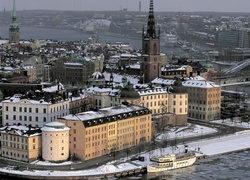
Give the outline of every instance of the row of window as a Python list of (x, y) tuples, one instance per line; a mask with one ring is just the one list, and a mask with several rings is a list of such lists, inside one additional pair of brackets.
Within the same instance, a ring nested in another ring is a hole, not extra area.
[[(204, 108), (196, 106), (191, 106), (193, 107), (189, 106), (190, 111), (192, 109), (190, 108), (202, 111), (206, 111), (206, 110), (205, 106)], [(208, 106), (207, 111), (212, 111), (221, 109), (218, 107), (209, 107)]]
[[(2, 141), (1, 144), (3, 147), (9, 147), (18, 149), (27, 150), (28, 146), (26, 145), (21, 144), (17, 143), (14, 143)], [(35, 149), (35, 145), (33, 145), (33, 149)]]
[[(19, 116), (19, 119), (18, 120), (21, 121), (28, 121), (39, 122), (39, 117), (35, 116), (37, 117), (27, 116)], [(68, 114), (66, 113), (65, 115), (64, 113), (61, 115), (54, 116), (50, 118), (51, 120), (51, 122), (56, 120), (57, 119), (66, 115)], [(5, 116), (5, 120), (10, 120), (9, 115), (10, 114), (6, 114)], [(13, 115), (12, 118), (12, 120), (17, 120), (17, 115), (16, 117), (16, 115)], [(46, 122), (46, 117), (43, 117), (43, 122)]]
[[(47, 113), (47, 108), (43, 108), (42, 111), (42, 112), (39, 112), (39, 109), (40, 108), (24, 107), (19, 107), (19, 111), (17, 112), (23, 112), (36, 113)], [(67, 103), (66, 105), (62, 105), (52, 108), (50, 108), (50, 113), (57, 112), (60, 110), (60, 111), (68, 108)], [(13, 108), (12, 106), (12, 111), (16, 112), (18, 108), (15, 105)], [(9, 106), (6, 106), (5, 109), (5, 111), (9, 111)], [(41, 111), (41, 108), (40, 110)]]
[(11, 152), (9, 153), (8, 151), (3, 151), (2, 153), (4, 157), (4, 155), (8, 156), (10, 154), (10, 156), (16, 157), (20, 158), (18, 157), (22, 156), (20, 157), (24, 159), (25, 157), (27, 160), (28, 156), (27, 155), (16, 153)]
[[(22, 141), (20, 142), (25, 143), (27, 144), (27, 138), (15, 136), (13, 136), (9, 135), (5, 134), (0, 135), (2, 136), (2, 140), (8, 140), (16, 142)], [(35, 138), (33, 138), (33, 142), (35, 142)]]

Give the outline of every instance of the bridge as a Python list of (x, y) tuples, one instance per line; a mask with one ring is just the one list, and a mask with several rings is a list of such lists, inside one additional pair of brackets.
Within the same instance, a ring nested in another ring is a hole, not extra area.
[(236, 73), (241, 71), (250, 70), (250, 59), (246, 59), (244, 60), (239, 62), (233, 65), (228, 68), (223, 69), (221, 72), (225, 74), (227, 74)]

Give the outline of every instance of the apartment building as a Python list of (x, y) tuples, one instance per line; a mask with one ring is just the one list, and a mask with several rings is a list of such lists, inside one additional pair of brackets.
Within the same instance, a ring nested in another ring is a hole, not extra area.
[(69, 115), (58, 119), (58, 121), (63, 123), (70, 128), (70, 138), (69, 142), (70, 154), (82, 160), (87, 160), (102, 156), (107, 154), (137, 146), (143, 143), (150, 142), (152, 137), (151, 126), (152, 126), (151, 119), (151, 112), (146, 108), (139, 106), (127, 104), (121, 104), (121, 105), (104, 108), (100, 109), (97, 111), (91, 111), (80, 113), (73, 115)]
[(38, 128), (33, 128), (30, 126), (15, 125), (11, 126), (7, 126), (0, 128), (1, 146), (2, 157), (8, 158), (12, 159), (26, 162), (30, 162), (35, 160), (41, 157), (42, 150), (41, 135), (42, 134), (40, 129)]
[(31, 125), (33, 127), (43, 127), (46, 123), (55, 121), (59, 118), (65, 116), (69, 114), (69, 102), (67, 99), (51, 94), (49, 94), (43, 98), (40, 97), (32, 98), (32, 96), (28, 97), (21, 95), (16, 95), (7, 100), (2, 101), (2, 118), (3, 126), (21, 124), (27, 126)]
[(210, 120), (214, 120), (220, 118), (221, 98), (221, 86), (208, 81), (188, 80), (190, 81), (185, 81), (183, 82), (183, 86), (187, 87), (188, 95), (189, 95), (188, 104), (189, 108), (188, 109), (189, 117), (208, 121)]

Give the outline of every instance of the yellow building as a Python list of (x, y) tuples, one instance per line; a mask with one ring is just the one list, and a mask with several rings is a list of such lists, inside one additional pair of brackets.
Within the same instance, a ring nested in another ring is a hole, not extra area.
[[(166, 87), (139, 88), (137, 92), (130, 84), (126, 86), (121, 92), (121, 100), (128, 102), (132, 104), (139, 105), (149, 109), (152, 113), (153, 117), (157, 119), (158, 115), (168, 114), (165, 119), (163, 125), (186, 125), (187, 121), (188, 113), (188, 93), (186, 87), (182, 86), (182, 83), (180, 79), (174, 80), (170, 80), (170, 85)], [(175, 116), (170, 118), (170, 115)]]
[(7, 126), (0, 128), (1, 141), (1, 145), (2, 157), (4, 157), (21, 161), (30, 162), (31, 162), (37, 159), (41, 156), (41, 130), (38, 128), (33, 128), (25, 126), (13, 125), (15, 126)]
[(151, 126), (151, 112), (146, 108), (138, 106), (126, 104), (101, 109), (97, 111), (90, 111), (81, 113), (74, 115), (69, 115), (58, 119), (58, 121), (66, 124), (70, 128), (70, 154), (82, 160), (87, 160), (125, 149), (140, 145), (143, 143), (150, 142), (152, 137)]
[(189, 80), (191, 81), (187, 81), (183, 82), (183, 86), (187, 87), (188, 95), (189, 93), (189, 117), (192, 118), (204, 120), (214, 120), (220, 118), (221, 100), (221, 86), (208, 81), (202, 80), (204, 81), (193, 80)]

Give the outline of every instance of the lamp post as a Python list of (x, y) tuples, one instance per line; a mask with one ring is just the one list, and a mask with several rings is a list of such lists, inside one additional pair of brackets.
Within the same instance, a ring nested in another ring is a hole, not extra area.
[(201, 127), (201, 142), (202, 140), (202, 135), (203, 127)]

